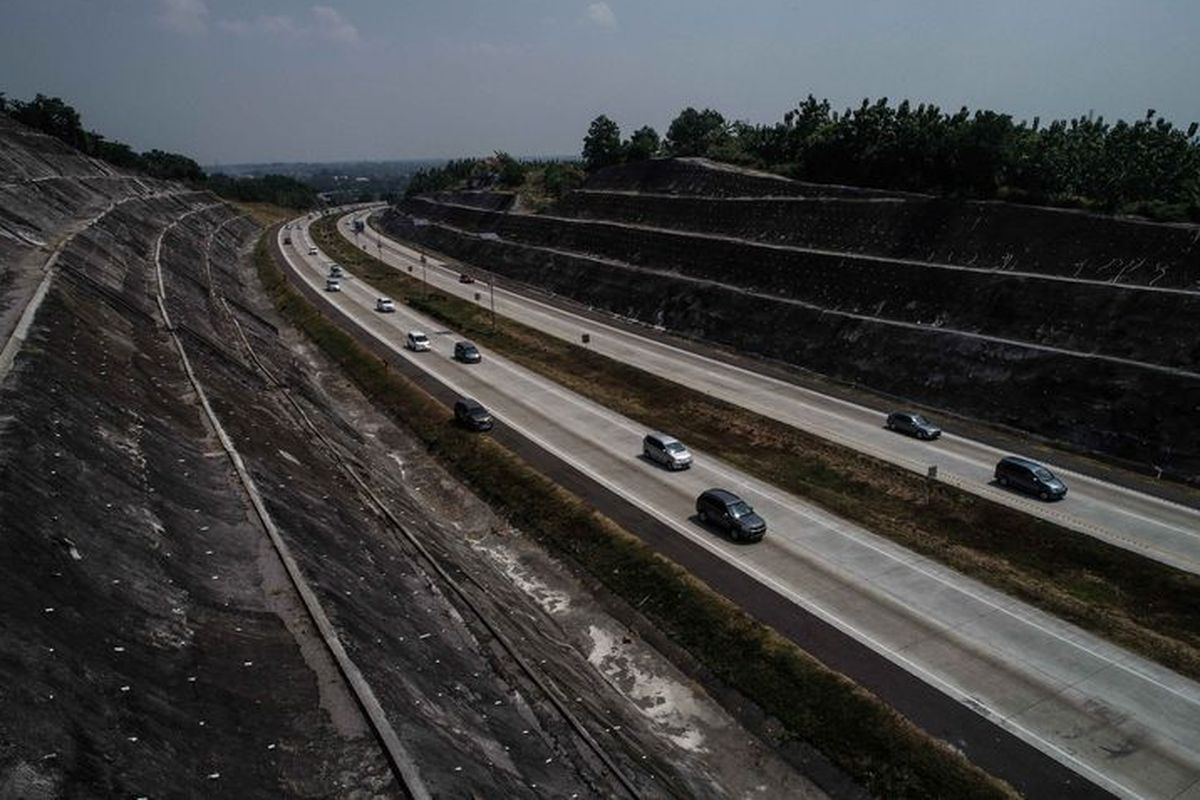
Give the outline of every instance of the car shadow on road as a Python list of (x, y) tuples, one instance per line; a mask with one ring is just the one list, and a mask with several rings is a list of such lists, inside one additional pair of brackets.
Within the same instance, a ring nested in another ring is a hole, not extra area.
[(710, 533), (714, 534), (729, 543), (739, 546), (747, 546), (758, 544), (760, 541), (750, 541), (737, 538), (733, 536), (731, 532), (719, 526), (701, 520), (698, 514), (692, 514), (687, 518), (690, 523)]

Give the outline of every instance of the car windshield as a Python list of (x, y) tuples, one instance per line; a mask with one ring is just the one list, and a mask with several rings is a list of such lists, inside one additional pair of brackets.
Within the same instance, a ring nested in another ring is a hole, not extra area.
[(753, 513), (753, 509), (744, 501), (739, 501), (729, 506), (729, 512), (732, 517), (739, 518), (746, 516)]
[(1055, 476), (1048, 470), (1042, 467), (1038, 467), (1033, 470), (1035, 476), (1042, 481), (1051, 481), (1055, 480)]
[(913, 415), (912, 420), (915, 424), (923, 426), (928, 426), (931, 424), (923, 416), (919, 415)]
[(411, 337), (415, 342), (419, 342), (423, 343), (428, 341), (427, 337), (423, 334), (415, 334)]
[(686, 448), (683, 444), (677, 441), (665, 443), (664, 447), (668, 452), (677, 453), (685, 452)]
[(469, 354), (473, 354), (477, 352), (475, 346), (471, 345), (463, 345), (462, 348), (463, 352)]

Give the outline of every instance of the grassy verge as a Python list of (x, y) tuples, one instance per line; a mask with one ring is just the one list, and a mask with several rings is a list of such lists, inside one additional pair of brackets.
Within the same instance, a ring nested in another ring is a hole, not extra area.
[(357, 249), (336, 232), (332, 217), (313, 226), (314, 239), (328, 254), (379, 289), (477, 339), (504, 356), (651, 428), (667, 430), (698, 448), (717, 453), (737, 468), (814, 502), (836, 514), (1192, 678), (1200, 680), (1200, 577), (1171, 567), (945, 484), (931, 484), (909, 471), (663, 379), (506, 319), (492, 333), (489, 312), (481, 306), (446, 294), (424, 297), (422, 284)]
[(867, 691), (820, 664), (790, 642), (755, 621), (673, 563), (660, 556), (493, 441), (463, 432), (449, 424), (446, 409), (359, 345), (286, 283), (270, 252), (268, 232), (259, 240), (254, 259), (260, 280), (281, 313), (333, 359), (375, 404), (414, 432), (438, 458), (511, 521), (587, 571), (612, 592), (639, 606), (638, 610), (721, 679), (781, 721), (789, 734), (814, 746), (878, 797), (911, 797), (1001, 798), (1014, 796), (1009, 787), (978, 768), (940, 742), (928, 736)]
[(295, 217), (305, 212), (266, 203), (258, 203), (231, 201), (233, 205), (239, 208), (243, 213), (247, 214), (260, 226), (267, 227)]

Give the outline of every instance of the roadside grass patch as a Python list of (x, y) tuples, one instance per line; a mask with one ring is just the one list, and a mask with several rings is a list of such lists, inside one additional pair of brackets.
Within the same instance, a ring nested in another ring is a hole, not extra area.
[(483, 343), (513, 361), (650, 428), (668, 431), (696, 448), (719, 454), (725, 462), (971, 577), (1188, 676), (1200, 681), (1200, 577), (940, 482), (930, 483), (920, 475), (672, 382), (510, 320), (498, 318), (493, 332), (484, 289), (480, 304), (424, 289), (418, 270), (410, 277), (355, 247), (336, 232), (333, 218), (321, 219), (312, 227), (314, 239), (326, 253), (394, 298)]
[[(893, 798), (1016, 798), (1012, 789), (918, 728), (866, 690), (818, 662), (793, 643), (760, 624), (677, 565), (657, 553), (491, 439), (467, 433), (452, 425), (449, 411), (414, 384), (391, 369), (323, 315), (287, 283), (269, 248), (270, 230), (260, 238), (254, 257), (259, 279), (281, 315), (312, 339), (379, 408), (412, 431), (438, 459), (515, 525), (552, 549), (624, 600), (714, 674), (782, 723), (788, 736), (809, 743), (876, 796)], [(328, 252), (344, 266), (353, 268), (352, 254)]]

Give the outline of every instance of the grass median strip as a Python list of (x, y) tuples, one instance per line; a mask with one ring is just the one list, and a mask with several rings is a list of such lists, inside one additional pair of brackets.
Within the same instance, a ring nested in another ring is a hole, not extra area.
[(380, 290), (474, 338), (505, 357), (650, 428), (669, 431), (696, 448), (720, 454), (724, 461), (896, 542), (1192, 678), (1200, 680), (1200, 577), (942, 483), (931, 483), (909, 471), (669, 381), (504, 318), (493, 333), (489, 311), (482, 305), (435, 292), (426, 296), (422, 282), (380, 262), (336, 233), (332, 217), (313, 225), (313, 238), (328, 255)]
[(908, 722), (883, 702), (844, 677), (828, 669), (661, 556), (490, 439), (466, 433), (450, 424), (447, 410), (412, 383), (389, 368), (316, 309), (285, 281), (271, 254), (268, 231), (259, 241), (254, 257), (259, 279), (280, 312), (332, 358), (370, 399), (424, 442), (431, 452), (516, 525), (585, 570), (608, 589), (639, 608), (639, 612), (712, 671), (716, 677), (745, 695), (782, 723), (789, 734), (814, 746), (878, 797), (916, 797), (997, 798), (1015, 796), (1010, 788)]

